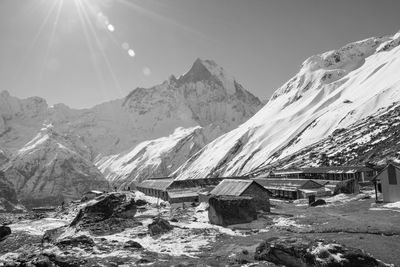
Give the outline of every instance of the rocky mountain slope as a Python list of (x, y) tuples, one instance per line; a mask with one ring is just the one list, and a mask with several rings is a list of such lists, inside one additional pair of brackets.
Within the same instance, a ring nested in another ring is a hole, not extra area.
[(332, 134), (325, 138), (290, 155), (275, 162), (263, 169), (256, 170), (254, 174), (261, 174), (271, 168), (277, 168), (304, 167), (326, 165), (361, 165), (367, 162), (378, 165), (384, 165), (389, 160), (400, 164), (400, 103), (395, 103), (383, 111), (373, 116), (369, 116), (357, 122), (350, 127), (337, 129)]
[(199, 126), (191, 128), (177, 128), (174, 133), (169, 136), (143, 142), (138, 145), (132, 150), (127, 153), (117, 155), (113, 155), (99, 159), (96, 163), (100, 170), (113, 185), (117, 185), (121, 187), (125, 187), (132, 186), (132, 182), (139, 182), (149, 177), (164, 177), (171, 173), (175, 170), (187, 159), (202, 148), (208, 141), (204, 133), (204, 129)]
[[(17, 198), (21, 203), (28, 207), (37, 206), (60, 205), (62, 201), (69, 201), (75, 199), (80, 198), (83, 193), (91, 189), (103, 190), (108, 189), (108, 183), (98, 169), (87, 159), (90, 152), (86, 146), (80, 140), (61, 135), (54, 130), (51, 125), (47, 125), (29, 142), (19, 150), (17, 152), (4, 167), (2, 171), (3, 180), (12, 185), (13, 190), (15, 189)], [(15, 201), (15, 195), (10, 193), (13, 197), (7, 199)]]
[(237, 175), (250, 173), (269, 165), (323, 139), (333, 133), (338, 129), (346, 129), (369, 116), (378, 116), (384, 112), (392, 105), (396, 105), (400, 100), (400, 77), (398, 73), (400, 66), (400, 33), (390, 36), (367, 39), (349, 44), (339, 49), (310, 57), (303, 63), (299, 73), (291, 79), (274, 93), (267, 105), (248, 121), (232, 131), (216, 139), (191, 158), (174, 174), (179, 179), (187, 179), (199, 177)]

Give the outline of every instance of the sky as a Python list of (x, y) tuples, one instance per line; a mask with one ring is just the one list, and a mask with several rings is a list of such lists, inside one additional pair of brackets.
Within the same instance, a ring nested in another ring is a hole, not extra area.
[(213, 60), (236, 78), (244, 87), (262, 100), (267, 98), (298, 71), (301, 64), (309, 56), (339, 48), (348, 43), (370, 37), (393, 34), (400, 30), (399, 10), (400, 1), (394, 0), (185, 0), (0, 0), (0, 90), (7, 90), (13, 95), (24, 98), (32, 96), (44, 97), (49, 104), (63, 103), (75, 108), (87, 108), (105, 101), (123, 97), (137, 87), (150, 87), (164, 81), (172, 74), (178, 76), (186, 72), (197, 58)]

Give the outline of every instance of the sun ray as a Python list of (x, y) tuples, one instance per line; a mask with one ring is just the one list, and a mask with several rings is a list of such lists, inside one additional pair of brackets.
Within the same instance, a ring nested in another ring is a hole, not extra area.
[(58, 6), (56, 14), (55, 20), (52, 26), (53, 26), (51, 31), (49, 40), (45, 55), (43, 61), (44, 63), (42, 67), (41, 72), (39, 76), (39, 80), (42, 80), (44, 72), (48, 59), (49, 55), (51, 51), (54, 40), (55, 35), (59, 20), (63, 3), (64, 0), (59, 0), (58, 2)]
[(162, 21), (162, 22), (171, 24), (187, 31), (200, 36), (203, 38), (211, 40), (207, 35), (203, 33), (179, 22), (175, 20), (160, 14), (152, 10), (145, 8), (142, 6), (132, 1), (126, 0), (117, 0), (117, 2), (122, 4), (131, 9), (137, 12), (139, 12), (149, 17)]
[(45, 27), (49, 19), (52, 14), (54, 9), (56, 8), (57, 3), (55, 0), (50, 7), (38, 30), (32, 41), (31, 43), (30, 41), (30, 45), (27, 50), (26, 48), (26, 52), (23, 57), (23, 58), (18, 66), (14, 76), (13, 79), (14, 81), (17, 80), (28, 58), (32, 53), (33, 48), (35, 47), (37, 42)]
[[(107, 56), (102, 45), (96, 32), (96, 30), (91, 20), (87, 10), (84, 5), (89, 3), (85, 2), (83, 3), (82, 4), (83, 8), (82, 9), (84, 17), (85, 18), (91, 32), (104, 61), (105, 61), (106, 65), (107, 68), (111, 75), (111, 77), (116, 87), (120, 92), (121, 96), (123, 95), (123, 92), (121, 87), (112, 68), (110, 61)], [(90, 6), (85, 6), (90, 9), (89, 10), (93, 12), (93, 11)]]
[(83, 9), (80, 0), (74, 0), (74, 3), (76, 7), (78, 14), (79, 19), (82, 26), (82, 28), (88, 47), (88, 48), (90, 55), (91, 61), (95, 70), (96, 74), (101, 85), (104, 91), (105, 91), (105, 87), (106, 83), (102, 75), (101, 76), (101, 71), (99, 66), (96, 61), (95, 47), (90, 37), (90, 34), (88, 30), (88, 27), (85, 20), (82, 9)]

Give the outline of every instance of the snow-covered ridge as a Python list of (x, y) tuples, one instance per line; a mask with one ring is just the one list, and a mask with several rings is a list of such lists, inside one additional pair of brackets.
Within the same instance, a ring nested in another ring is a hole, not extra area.
[(138, 145), (132, 150), (127, 153), (119, 154), (100, 158), (96, 163), (101, 172), (105, 175), (110, 182), (121, 187), (131, 186), (132, 183), (141, 181), (151, 177), (163, 177), (167, 176), (174, 171), (188, 158), (203, 147), (208, 141), (204, 133), (204, 129), (198, 126), (191, 128), (177, 128), (174, 133), (169, 136), (143, 142)]
[(221, 129), (222, 133), (233, 129), (244, 122), (263, 106), (260, 100), (244, 89), (240, 84), (213, 61), (197, 59), (189, 71), (178, 79), (172, 77), (161, 84), (150, 88), (136, 88), (127, 97), (100, 104), (92, 108), (79, 110), (72, 109), (63, 104), (59, 104), (49, 107), (44, 99), (34, 97), (22, 100), (12, 96), (6, 91), (0, 92), (0, 146), (14, 153), (34, 137), (44, 123), (51, 123), (60, 134), (73, 134), (81, 137), (90, 148), (95, 156), (99, 154), (106, 155), (118, 153), (131, 148), (144, 141), (170, 135), (176, 128), (181, 127), (189, 128), (199, 126), (206, 127), (212, 124)]
[(378, 38), (369, 38), (365, 40), (349, 44), (339, 49), (311, 57), (304, 62), (298, 74), (276, 91), (268, 103), (255, 115), (249, 120), (234, 130), (220, 137), (205, 147), (184, 164), (174, 175), (179, 179), (185, 179), (218, 175), (237, 175), (250, 173), (255, 170), (287, 156), (326, 137), (337, 129), (348, 127), (358, 121), (369, 116), (383, 111), (393, 103), (400, 101), (400, 77), (398, 73), (400, 66), (400, 49), (397, 40), (400, 36), (396, 35)]
[[(122, 186), (150, 177), (170, 175), (187, 159), (215, 138), (243, 123), (257, 112), (263, 106), (259, 99), (247, 91), (231, 76), (213, 61), (197, 59), (188, 72), (178, 78), (172, 76), (161, 84), (148, 88), (137, 88), (124, 98), (103, 103), (87, 109), (72, 109), (62, 103), (49, 107), (45, 100), (37, 97), (18, 99), (5, 91), (0, 94), (0, 147), (7, 149), (14, 155), (8, 165), (9, 170), (24, 170), (22, 174), (8, 174), (16, 181), (25, 181), (30, 180), (26, 173), (38, 175), (31, 181), (35, 186), (28, 185), (26, 195), (40, 196), (35, 185), (55, 182), (48, 176), (41, 180), (42, 175), (35, 171), (52, 172), (42, 166), (55, 166), (60, 167), (57, 174), (63, 173), (66, 177), (78, 170), (83, 176), (88, 173), (97, 179), (99, 174), (93, 163), (102, 171), (104, 176), (117, 185)], [(74, 163), (72, 169), (58, 165), (59, 156), (64, 161), (72, 157)], [(13, 182), (19, 195), (25, 190), (17, 182)], [(81, 164), (79, 168), (75, 168), (75, 163)], [(76, 186), (69, 184), (66, 188)]]
[(27, 207), (38, 206), (49, 206), (59, 205), (63, 201), (68, 201), (79, 198), (85, 192), (92, 189), (103, 190), (108, 188), (108, 183), (99, 171), (87, 157), (91, 154), (88, 149), (80, 140), (70, 136), (64, 136), (54, 131), (52, 125), (45, 125), (35, 137), (23, 147), (4, 165), (1, 178), (12, 185), (16, 192), (19, 201)]

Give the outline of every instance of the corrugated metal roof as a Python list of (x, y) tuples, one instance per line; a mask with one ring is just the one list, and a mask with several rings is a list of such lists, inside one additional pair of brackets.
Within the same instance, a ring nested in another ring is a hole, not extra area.
[(352, 173), (368, 171), (372, 171), (372, 169), (364, 166), (331, 166), (327, 167), (318, 167), (306, 168), (302, 169), (304, 173)]
[(210, 193), (212, 195), (224, 195), (235, 196), (239, 196), (255, 181), (251, 180), (239, 180), (225, 179), (214, 188)]
[(178, 198), (195, 197), (199, 196), (198, 195), (198, 193), (191, 191), (184, 190), (186, 191), (184, 191), (181, 190), (177, 191), (168, 191), (168, 193), (169, 197), (173, 199)]
[(306, 168), (290, 169), (272, 170), (269, 175), (288, 175), (293, 174), (312, 173), (338, 173), (336, 174), (345, 173), (352, 173), (370, 171), (374, 170), (370, 168), (365, 166), (330, 166), (326, 167), (312, 167)]
[(263, 179), (255, 179), (258, 183), (265, 187), (281, 187), (294, 188), (298, 188), (300, 187), (309, 180), (307, 179), (294, 179), (276, 178), (267, 178)]
[(269, 188), (278, 188), (297, 189), (301, 188), (304, 184), (310, 181), (314, 182), (322, 186), (327, 186), (328, 184), (332, 184), (337, 185), (335, 184), (339, 183), (343, 181), (329, 180), (310, 179), (282, 178), (255, 178), (254, 180), (258, 182), (259, 184), (268, 189)]
[(156, 179), (152, 180), (146, 180), (136, 186), (138, 187), (152, 189), (160, 190), (165, 191), (168, 187), (173, 181), (173, 179)]

